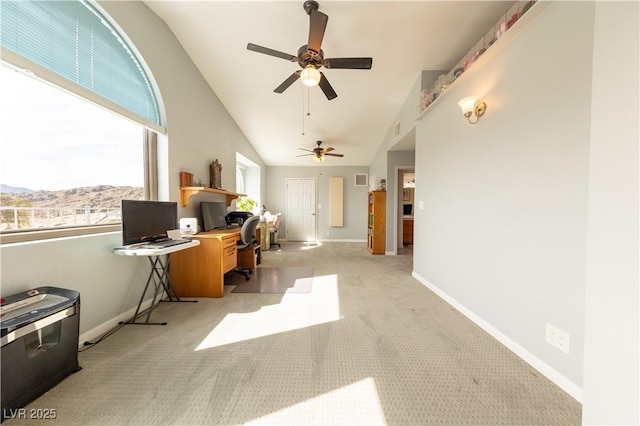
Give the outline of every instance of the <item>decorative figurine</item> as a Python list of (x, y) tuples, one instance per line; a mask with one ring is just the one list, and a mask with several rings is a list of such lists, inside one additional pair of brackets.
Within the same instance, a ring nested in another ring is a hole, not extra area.
[(221, 182), (221, 176), (222, 166), (217, 159), (210, 164), (210, 187), (216, 189), (222, 189)]

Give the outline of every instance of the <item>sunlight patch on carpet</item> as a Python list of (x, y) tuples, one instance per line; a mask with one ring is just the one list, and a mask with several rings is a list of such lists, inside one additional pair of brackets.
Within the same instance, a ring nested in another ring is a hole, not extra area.
[(314, 418), (313, 424), (324, 425), (387, 425), (374, 379), (369, 377), (285, 408), (248, 422), (245, 424), (256, 425), (289, 424), (293, 425), (300, 424), (300, 418)]
[(304, 294), (284, 294), (279, 304), (265, 306), (254, 312), (228, 314), (209, 334), (198, 346), (195, 351), (206, 349), (265, 336), (339, 320), (340, 312), (337, 275), (313, 276), (312, 292)]
[(321, 242), (313, 241), (309, 241), (311, 242), (307, 242), (301, 247), (299, 248), (302, 250), (307, 250), (317, 248), (323, 245), (322, 244)]

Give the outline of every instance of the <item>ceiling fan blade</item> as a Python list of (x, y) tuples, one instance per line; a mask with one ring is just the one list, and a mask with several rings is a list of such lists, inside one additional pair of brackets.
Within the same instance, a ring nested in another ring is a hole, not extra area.
[(250, 43), (247, 44), (247, 49), (253, 51), (280, 58), (293, 62), (297, 62), (297, 57), (289, 54), (268, 48)]
[(332, 151), (335, 149), (332, 147), (326, 147), (328, 148), (324, 148), (323, 150), (325, 153), (328, 152)]
[(321, 73), (321, 78), (319, 84), (320, 87), (329, 101), (337, 97), (336, 93), (322, 72)]
[(343, 154), (331, 153), (326, 153), (323, 155), (330, 156), (338, 157), (342, 157), (344, 156)]
[(309, 152), (315, 152), (312, 150), (310, 150), (302, 148), (299, 148), (297, 149)]
[(316, 155), (314, 154), (300, 154), (302, 155), (298, 155), (295, 157), (300, 157), (305, 156)]
[(328, 20), (328, 16), (316, 10), (312, 10), (310, 14), (310, 24), (309, 37), (307, 45), (307, 49), (312, 50), (317, 53), (320, 53), (321, 46), (325, 31)]
[(368, 57), (364, 57), (360, 58), (329, 58), (325, 59), (323, 64), (326, 68), (341, 69), (371, 69), (372, 65), (372, 58)]
[(301, 71), (296, 71), (291, 75), (284, 81), (275, 89), (274, 88), (274, 92), (278, 93), (282, 93), (298, 79)]

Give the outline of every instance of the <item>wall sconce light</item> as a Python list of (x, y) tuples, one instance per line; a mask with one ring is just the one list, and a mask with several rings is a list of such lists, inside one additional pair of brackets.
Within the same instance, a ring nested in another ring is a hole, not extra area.
[[(485, 114), (486, 108), (486, 102), (477, 102), (477, 97), (472, 96), (461, 99), (457, 104), (461, 107), (464, 117), (472, 124), (476, 124), (481, 116)], [(476, 117), (475, 121), (471, 121), (471, 116), (475, 114)]]

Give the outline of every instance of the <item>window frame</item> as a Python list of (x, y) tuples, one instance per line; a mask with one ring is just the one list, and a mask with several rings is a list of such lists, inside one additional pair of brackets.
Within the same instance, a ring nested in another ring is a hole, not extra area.
[(236, 192), (241, 194), (245, 193), (246, 189), (246, 176), (247, 166), (239, 161), (236, 161)]
[[(151, 121), (79, 84), (74, 82), (39, 64), (7, 48), (0, 46), (0, 57), (4, 63), (34, 77), (43, 84), (49, 84), (57, 88), (141, 125), (144, 129), (143, 136), (143, 164), (144, 174), (143, 199), (158, 200), (158, 170), (157, 147), (158, 134), (166, 135), (163, 104), (156, 83), (139, 53), (123, 31), (116, 25), (112, 21), (99, 5), (92, 1), (78, 0), (90, 6), (90, 10), (104, 18), (104, 24), (113, 31), (117, 32), (121, 41), (134, 57), (132, 61), (137, 61), (138, 65), (151, 87), (155, 100), (159, 123)], [(122, 224), (107, 224), (103, 225), (84, 225), (53, 228), (45, 228), (18, 230), (7, 230), (0, 233), (0, 244), (17, 243), (114, 232), (120, 232)]]

